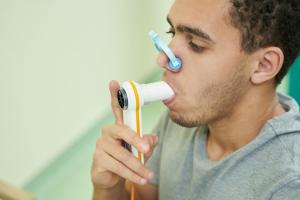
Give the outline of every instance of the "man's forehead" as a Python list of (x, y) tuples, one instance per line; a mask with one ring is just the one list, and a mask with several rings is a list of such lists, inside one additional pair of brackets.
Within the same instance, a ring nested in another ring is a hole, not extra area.
[(227, 6), (231, 4), (231, 1), (229, 0), (175, 0), (174, 3), (179, 4), (191, 5), (193, 7), (201, 6), (204, 7), (222, 7)]
[(187, 17), (188, 18), (195, 19), (195, 21), (200, 18), (204, 18), (208, 16), (211, 17), (210, 19), (206, 18), (207, 22), (211, 19), (224, 19), (225, 16), (228, 15), (228, 10), (230, 6), (230, 4), (229, 0), (176, 0), (173, 5), (170, 11), (170, 13), (175, 14), (181, 14)]
[(187, 26), (200, 28), (205, 31), (209, 34), (214, 38), (214, 29), (219, 29), (228, 25), (228, 10), (230, 5), (229, 0), (176, 0), (172, 7), (171, 7), (170, 11), (168, 15), (169, 19), (172, 21), (173, 25), (182, 24)]

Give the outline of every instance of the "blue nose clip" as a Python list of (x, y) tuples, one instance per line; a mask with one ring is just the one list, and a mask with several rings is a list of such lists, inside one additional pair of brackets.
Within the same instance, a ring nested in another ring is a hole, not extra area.
[(169, 69), (174, 72), (178, 72), (181, 68), (182, 67), (182, 63), (181, 59), (175, 56), (171, 50), (162, 40), (156, 32), (150, 30), (149, 35), (154, 43), (154, 44), (156, 48), (159, 52), (163, 51), (167, 56), (169, 59)]

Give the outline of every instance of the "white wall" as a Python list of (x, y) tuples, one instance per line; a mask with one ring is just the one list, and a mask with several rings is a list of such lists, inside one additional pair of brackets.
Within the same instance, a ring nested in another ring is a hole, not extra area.
[(172, 0), (163, 1), (155, 0), (150, 1), (142, 0), (133, 0), (129, 1), (119, 0), (80, 0), (76, 1), (72, 0), (1, 0), (0, 5), (0, 178), (16, 185), (22, 185), (37, 173), (75, 140), (98, 119), (102, 117), (109, 109), (109, 98), (107, 86), (110, 79), (124, 80), (131, 79), (139, 80), (154, 70), (156, 53), (146, 33), (153, 27), (161, 33), (166, 30), (165, 18), (170, 4)]

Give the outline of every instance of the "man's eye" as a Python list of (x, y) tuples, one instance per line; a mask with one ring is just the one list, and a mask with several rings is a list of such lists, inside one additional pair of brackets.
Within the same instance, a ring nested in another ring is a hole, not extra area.
[(191, 41), (189, 43), (191, 49), (196, 52), (201, 52), (205, 50), (205, 48), (201, 46), (197, 45)]
[(169, 31), (166, 32), (166, 34), (171, 34), (172, 37), (174, 37), (175, 33), (175, 31), (171, 28), (170, 27)]

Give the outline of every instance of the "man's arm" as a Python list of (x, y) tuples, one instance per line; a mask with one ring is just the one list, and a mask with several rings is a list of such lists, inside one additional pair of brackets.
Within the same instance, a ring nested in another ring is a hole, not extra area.
[(100, 188), (96, 188), (98, 187), (94, 186), (93, 193), (93, 200), (102, 200), (106, 199), (115, 200), (129, 200), (129, 196), (127, 191), (125, 190), (124, 185), (124, 181), (120, 181), (120, 183), (115, 186), (116, 187), (106, 189)]
[[(94, 187), (93, 200), (103, 199), (107, 199), (114, 200), (112, 199), (121, 200), (129, 200), (130, 198), (130, 193), (131, 183), (128, 181), (126, 181), (126, 188), (122, 187), (125, 185), (122, 183), (118, 184), (116, 187), (109, 189), (102, 189), (100, 188), (98, 189)], [(158, 187), (152, 184), (147, 184), (142, 186), (136, 184), (134, 185), (135, 189), (135, 200), (158, 200)]]

